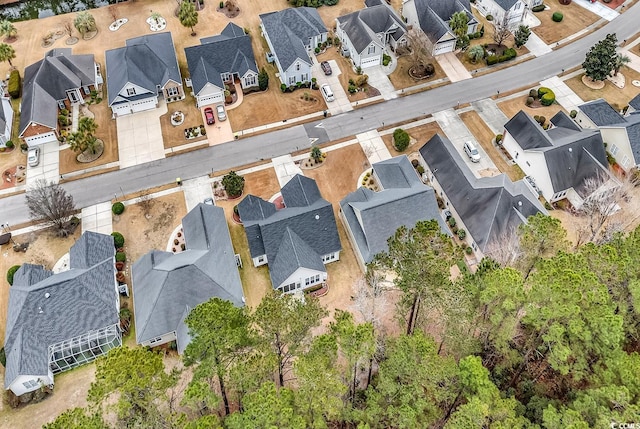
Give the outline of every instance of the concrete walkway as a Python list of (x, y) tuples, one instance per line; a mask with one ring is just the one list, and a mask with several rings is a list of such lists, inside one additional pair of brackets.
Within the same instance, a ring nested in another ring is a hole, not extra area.
[(271, 159), (272, 163), (275, 170), (280, 187), (281, 188), (292, 178), (297, 174), (304, 175), (301, 169), (295, 164), (293, 159), (291, 155), (285, 155)]
[(113, 232), (112, 223), (112, 205), (110, 201), (105, 202), (83, 208), (81, 212), (82, 232), (91, 231), (108, 235)]
[(368, 75), (368, 83), (375, 88), (379, 90), (384, 100), (389, 100), (398, 97), (396, 91), (385, 72), (383, 71), (382, 66), (375, 66), (373, 67), (369, 67), (363, 70), (363, 73)]
[(471, 103), (471, 105), (495, 135), (503, 133), (504, 129), (504, 126), (509, 119), (499, 108), (493, 99), (487, 98)]
[(453, 52), (447, 53), (435, 56), (436, 61), (439, 63), (443, 70), (450, 80), (451, 82), (455, 82), (467, 79), (471, 79), (472, 77), (471, 73), (466, 69)]
[(372, 130), (365, 133), (357, 134), (356, 138), (371, 165), (372, 164), (391, 158), (391, 155), (380, 135), (377, 130)]
[(574, 3), (588, 10), (606, 20), (611, 21), (617, 17), (619, 13), (612, 9), (597, 1), (593, 3), (587, 0), (578, 0), (574, 2)]
[(117, 133), (120, 168), (124, 168), (164, 158), (164, 147), (159, 117), (167, 112), (167, 106), (163, 99), (161, 100), (158, 108), (142, 112), (121, 116), (116, 119), (117, 125)]
[(552, 49), (538, 36), (532, 31), (525, 45), (525, 47), (529, 50), (531, 54), (535, 55), (536, 57), (544, 55), (552, 51)]
[(540, 82), (541, 86), (547, 87), (553, 90), (556, 96), (556, 102), (562, 106), (566, 111), (577, 110), (577, 107), (585, 102), (574, 92), (558, 77), (556, 76)]
[(38, 179), (42, 179), (48, 182), (58, 183), (60, 178), (59, 165), (59, 144), (58, 141), (47, 143), (40, 145), (40, 161), (38, 165), (34, 167), (32, 167), (27, 164), (26, 179), (27, 188), (33, 186)]
[[(334, 95), (335, 100), (331, 102), (326, 102), (327, 107), (331, 115), (336, 115), (353, 110), (353, 106), (352, 106), (347, 93), (341, 85), (338, 77), (341, 73), (339, 66), (335, 60), (328, 60), (332, 70), (332, 74), (328, 76), (324, 74), (315, 56), (312, 56), (314, 63), (312, 70), (312, 76), (317, 79), (318, 88), (327, 83), (331, 88)], [(318, 96), (323, 97), (319, 91)]]
[(214, 198), (211, 183), (209, 176), (202, 176), (196, 178), (183, 181), (182, 189), (184, 194), (187, 212), (191, 211), (195, 207), (200, 203), (204, 202), (206, 198)]

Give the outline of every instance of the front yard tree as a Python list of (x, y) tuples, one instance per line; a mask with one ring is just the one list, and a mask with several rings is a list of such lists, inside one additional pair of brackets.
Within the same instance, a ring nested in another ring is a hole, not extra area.
[(414, 27), (407, 31), (406, 36), (408, 45), (410, 49), (410, 56), (414, 65), (415, 66), (426, 67), (433, 58), (432, 54), (433, 50), (433, 44), (423, 31), (417, 27)]
[(11, 60), (15, 58), (16, 57), (14, 48), (11, 46), (5, 43), (0, 43), (0, 62), (2, 62), (6, 61), (13, 67)]
[(531, 32), (529, 26), (525, 25), (520, 25), (516, 31), (514, 35), (515, 47), (519, 48), (526, 44), (530, 36)]
[(2, 20), (4, 21), (0, 21), (0, 34), (4, 36), (5, 37), (7, 41), (14, 41), (17, 35), (17, 30), (16, 28), (11, 21), (7, 20)]
[(613, 63), (614, 65), (613, 72), (614, 70), (614, 75), (618, 76), (617, 75), (622, 67), (627, 64), (631, 62), (631, 59), (626, 55), (618, 53), (615, 58)]
[(494, 23), (494, 31), (493, 38), (494, 42), (500, 46), (502, 46), (505, 41), (511, 36), (510, 28), (509, 27), (510, 13), (506, 12), (503, 15), (502, 20), (496, 21)]
[(26, 192), (26, 201), (31, 219), (37, 221), (42, 221), (54, 227), (60, 236), (67, 236), (66, 228), (75, 211), (73, 197), (66, 192), (60, 185), (42, 179), (38, 179), (35, 185)]
[(285, 383), (285, 375), (289, 373), (293, 358), (304, 351), (311, 337), (311, 329), (320, 325), (321, 320), (327, 313), (325, 309), (321, 307), (317, 300), (306, 296), (304, 302), (289, 294), (282, 294), (276, 291), (271, 291), (260, 303), (253, 315), (252, 319), (262, 343), (265, 352), (274, 358), (276, 366), (275, 370), (279, 386), (283, 387)]
[(245, 179), (232, 170), (228, 174), (224, 176), (222, 180), (222, 184), (229, 197), (232, 198), (238, 197), (242, 194), (244, 187)]
[(184, 360), (187, 365), (197, 364), (192, 381), (187, 389), (187, 396), (198, 391), (207, 393), (203, 399), (208, 407), (214, 406), (217, 401), (211, 397), (211, 393), (219, 388), (223, 400), (225, 416), (230, 413), (229, 401), (227, 395), (227, 381), (230, 371), (238, 360), (242, 358), (240, 351), (250, 343), (249, 326), (249, 318), (244, 310), (235, 306), (229, 301), (217, 298), (213, 298), (208, 301), (197, 306), (191, 311), (185, 321), (192, 339), (184, 352)]
[(484, 58), (485, 54), (484, 46), (480, 45), (473, 45), (467, 52), (467, 56), (470, 58), (473, 63), (476, 63)]
[(617, 38), (616, 34), (607, 34), (607, 36), (590, 48), (582, 65), (585, 71), (585, 75), (593, 81), (604, 81), (615, 67)]
[(82, 117), (79, 121), (77, 131), (72, 133), (67, 139), (71, 149), (75, 152), (81, 153), (87, 151), (91, 151), (94, 155), (95, 153), (98, 140), (94, 135), (98, 127), (94, 119), (89, 117)]
[(188, 0), (183, 0), (180, 5), (178, 16), (180, 22), (183, 26), (191, 29), (191, 37), (196, 35), (194, 27), (198, 22), (198, 14), (193, 3)]
[(84, 36), (85, 34), (97, 30), (96, 23), (94, 17), (90, 13), (86, 11), (82, 11), (77, 14), (74, 20), (74, 25), (78, 32)]
[(317, 145), (313, 145), (311, 150), (310, 157), (317, 163), (319, 163), (323, 161), (323, 154), (321, 150)]
[(457, 38), (456, 43), (456, 48), (465, 49), (469, 45), (468, 28), (468, 18), (466, 12), (462, 11), (453, 14), (450, 19), (449, 24), (450, 27)]

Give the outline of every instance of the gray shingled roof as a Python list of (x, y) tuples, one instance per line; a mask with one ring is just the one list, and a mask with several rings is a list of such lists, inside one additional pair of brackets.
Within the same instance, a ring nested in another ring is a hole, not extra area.
[(477, 23), (472, 13), (469, 0), (414, 0), (416, 9), (419, 26), (432, 42), (436, 42), (445, 34), (451, 30), (447, 23), (453, 14), (460, 11), (466, 12), (469, 19), (469, 23)]
[(316, 9), (308, 7), (300, 7), (296, 8), (290, 8), (279, 11), (259, 15), (261, 21), (275, 52), (272, 52), (278, 59), (283, 70), (286, 70), (298, 59), (312, 65), (305, 47), (308, 39), (328, 32)]
[(47, 126), (53, 129), (57, 127), (58, 107), (57, 101), (67, 99), (66, 91), (84, 86), (95, 85), (95, 63), (93, 54), (79, 55), (72, 55), (70, 48), (52, 50), (46, 53), (43, 59), (25, 68), (19, 130), (21, 136), (32, 122)]
[(628, 104), (636, 110), (640, 110), (640, 94), (639, 94), (634, 97), (634, 98), (630, 100)]
[(530, 116), (522, 110), (515, 115), (505, 124), (505, 128), (509, 134), (514, 138), (520, 147), (524, 150), (536, 149), (553, 146), (551, 140), (543, 128)]
[(440, 225), (442, 232), (447, 233), (449, 231), (440, 215), (434, 190), (421, 182), (406, 156), (399, 156), (373, 165), (376, 175), (382, 183), (384, 190), (376, 193), (362, 186), (345, 197), (340, 203), (343, 215), (355, 240), (358, 251), (365, 263), (369, 263), (377, 253), (389, 250), (387, 241), (399, 227), (413, 228), (418, 221), (436, 219)]
[(602, 99), (591, 101), (583, 104), (577, 107), (597, 126), (604, 126), (618, 124), (624, 122), (623, 116), (618, 113), (609, 103)]
[(505, 11), (507, 11), (511, 9), (519, 0), (494, 0), (496, 4), (497, 4)]
[[(258, 203), (259, 198), (249, 195), (238, 204), (238, 211), (244, 225), (252, 258), (266, 254), (270, 267), (270, 274), (274, 289), (281, 284), (275, 282), (282, 277), (280, 272), (291, 272), (300, 267), (299, 262), (292, 254), (279, 255), (283, 240), (288, 239), (285, 235), (288, 229), (294, 233), (316, 253), (318, 257), (341, 250), (341, 246), (332, 205), (322, 197), (315, 181), (300, 175), (295, 175), (281, 190), (284, 202), (286, 208), (272, 212), (268, 202)], [(270, 208), (265, 211), (258, 210), (260, 206)], [(272, 264), (277, 260), (276, 268)]]
[(235, 255), (224, 213), (221, 208), (200, 203), (183, 218), (182, 223), (187, 250), (177, 254), (154, 250), (141, 257), (133, 266), (133, 292), (137, 343), (141, 343), (174, 331), (182, 333), (186, 307), (192, 308), (215, 296), (232, 302), (236, 306), (243, 306), (243, 292), (240, 277), (236, 266)]
[(406, 26), (393, 10), (385, 5), (381, 4), (375, 6), (369, 7), (337, 18), (340, 23), (341, 27), (347, 34), (352, 44), (358, 53), (362, 53), (372, 42), (382, 46), (381, 42), (376, 35), (389, 31), (391, 27), (395, 25), (400, 27), (400, 31), (394, 32), (399, 34), (393, 36), (400, 38), (406, 31)]
[[(110, 107), (114, 103), (120, 92), (127, 84), (131, 83), (146, 89), (152, 93), (157, 95), (157, 86), (164, 86), (170, 79), (181, 85), (182, 82), (171, 33), (165, 32), (128, 39), (125, 47), (105, 51), (106, 61), (108, 98)], [(125, 97), (128, 101), (140, 98), (139, 94), (137, 97)], [(143, 99), (149, 95), (143, 95)]]
[[(4, 103), (1, 98), (0, 101), (0, 130), (4, 130), (6, 126), (6, 118), (4, 108)], [(10, 105), (10, 100), (9, 103)]]
[(480, 250), (487, 251), (503, 235), (516, 228), (529, 217), (540, 212), (547, 214), (537, 199), (522, 181), (512, 182), (503, 174), (494, 177), (476, 178), (466, 165), (461, 156), (446, 137), (436, 134), (419, 150), (421, 154), (455, 210), (464, 223)]
[(236, 73), (240, 76), (244, 76), (249, 70), (258, 73), (250, 38), (242, 29), (233, 23), (229, 23), (220, 35), (201, 39), (201, 45), (185, 48), (186, 58), (194, 91), (197, 95), (208, 82), (224, 89), (224, 84), (221, 77), (221, 73)]
[[(113, 258), (115, 251), (112, 237), (92, 232), (85, 232), (71, 249), (70, 256), (70, 270), (56, 274), (40, 266), (25, 264), (15, 273), (13, 286), (10, 288), (5, 341), (7, 361), (5, 376), (5, 389), (9, 387), (19, 375), (47, 375), (49, 370), (48, 347), (71, 338), (118, 323), (119, 319), (118, 296), (115, 285), (115, 277)], [(87, 257), (87, 248), (92, 255)]]
[(287, 227), (281, 241), (274, 260), (269, 267), (273, 285), (280, 285), (300, 267), (306, 268), (317, 271), (326, 272), (321, 256), (299, 237), (291, 228)]

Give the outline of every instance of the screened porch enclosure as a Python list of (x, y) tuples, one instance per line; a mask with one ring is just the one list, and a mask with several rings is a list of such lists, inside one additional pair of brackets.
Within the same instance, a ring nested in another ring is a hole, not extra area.
[(104, 328), (86, 333), (68, 340), (49, 346), (49, 367), (54, 374), (69, 370), (76, 367), (92, 361), (98, 357), (105, 354), (111, 349), (122, 345), (121, 331), (116, 324)]

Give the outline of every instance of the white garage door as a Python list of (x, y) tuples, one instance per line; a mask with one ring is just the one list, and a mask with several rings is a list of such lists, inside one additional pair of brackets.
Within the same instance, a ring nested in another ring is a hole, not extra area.
[(130, 104), (132, 112), (138, 112), (157, 108), (157, 97), (153, 97), (147, 99), (131, 102)]
[(361, 59), (361, 67), (364, 68), (369, 67), (376, 66), (380, 64), (380, 58), (381, 57), (377, 56), (375, 57), (365, 58)]
[(54, 132), (50, 132), (48, 133), (40, 134), (35, 136), (25, 137), (25, 141), (29, 147), (33, 147), (39, 145), (45, 144), (46, 143), (59, 141), (58, 140)]
[(202, 107), (208, 105), (223, 102), (224, 98), (222, 93), (217, 93), (219, 94), (203, 96), (198, 97), (198, 107)]
[(435, 48), (434, 49), (434, 55), (442, 54), (454, 51), (455, 47), (455, 41), (451, 42), (448, 42), (436, 44)]
[(112, 110), (115, 115), (118, 116), (126, 115), (132, 113), (131, 110), (130, 105), (127, 103), (123, 103), (125, 104), (112, 105)]

